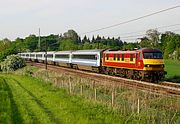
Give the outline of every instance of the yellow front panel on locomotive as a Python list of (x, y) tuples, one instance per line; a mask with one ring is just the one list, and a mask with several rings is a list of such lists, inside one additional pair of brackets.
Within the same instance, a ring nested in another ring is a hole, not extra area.
[(144, 66), (145, 65), (161, 65), (162, 64), (163, 66), (164, 62), (163, 59), (143, 59)]

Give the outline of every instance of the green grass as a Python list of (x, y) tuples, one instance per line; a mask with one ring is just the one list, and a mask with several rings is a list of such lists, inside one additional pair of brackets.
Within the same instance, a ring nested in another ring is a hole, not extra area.
[(69, 96), (65, 90), (54, 89), (51, 85), (48, 85), (34, 78), (22, 76), (0, 74), (0, 94), (1, 98), (0, 107), (0, 123), (36, 123), (41, 124), (39, 123), (46, 124), (57, 123), (70, 124), (74, 124), (103, 123), (120, 123), (124, 120), (120, 117), (116, 111), (112, 109), (102, 105), (86, 101), (79, 97), (73, 96)]
[[(48, 83), (43, 81), (43, 70), (33, 69), (30, 67), (25, 68), (20, 70), (16, 71), (16, 74), (0, 74), (0, 123), (7, 124), (15, 123), (20, 124), (32, 123), (43, 124), (59, 123), (64, 124), (105, 124), (142, 123), (150, 123), (154, 124), (157, 123), (161, 124), (170, 123), (180, 123), (180, 110), (179, 108), (180, 100), (174, 97), (158, 96), (147, 93), (149, 92), (144, 92), (136, 91), (136, 89), (132, 90), (120, 87), (116, 89), (118, 95), (117, 95), (115, 99), (116, 105), (114, 108), (105, 105), (106, 101), (110, 99), (111, 97), (110, 87), (96, 86), (98, 95), (97, 98), (98, 101), (94, 102), (92, 98), (88, 100), (87, 96), (92, 95), (94, 91), (91, 87), (92, 82), (88, 79), (76, 76), (76, 77), (71, 76), (71, 81), (75, 84), (79, 82), (79, 78), (82, 78), (80, 84), (85, 84), (85, 86), (89, 84), (89, 86), (83, 88), (83, 96), (80, 95), (80, 90), (76, 94), (73, 90), (73, 95), (71, 95), (67, 92), (68, 88), (63, 89), (55, 88), (52, 83)], [(58, 75), (58, 76), (62, 77), (60, 79), (64, 80), (64, 83), (68, 83), (70, 75), (50, 72), (47, 74), (54, 77)], [(141, 113), (137, 114), (137, 99), (141, 100), (140, 101), (140, 112)], [(28, 72), (32, 72), (35, 74), (36, 78), (29, 76), (33, 76)], [(41, 74), (38, 76), (39, 72)], [(22, 74), (25, 76), (20, 76)]]
[(180, 75), (180, 61), (176, 60), (165, 60), (165, 69), (167, 72), (167, 77), (171, 77), (176, 75)]
[(180, 82), (180, 61), (178, 60), (165, 60), (165, 71), (167, 71), (166, 79), (165, 80), (176, 82)]

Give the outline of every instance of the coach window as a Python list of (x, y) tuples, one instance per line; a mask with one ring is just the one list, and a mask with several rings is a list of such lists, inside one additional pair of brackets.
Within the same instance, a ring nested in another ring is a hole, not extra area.
[(120, 54), (116, 54), (118, 55), (117, 60), (120, 61)]
[(30, 54), (30, 57), (35, 57), (35, 54)]
[(116, 54), (114, 54), (114, 60), (116, 60)]
[(47, 54), (47, 58), (53, 58), (53, 54)]
[(133, 61), (133, 54), (130, 54), (130, 61)]
[(124, 61), (124, 54), (122, 54), (122, 61)]
[(89, 60), (87, 59), (92, 60), (97, 60), (97, 59), (96, 55), (73, 55), (73, 58), (78, 59), (86, 59)]
[(109, 60), (109, 54), (106, 54), (106, 59)]
[(37, 57), (42, 57), (42, 54), (37, 54)]
[(57, 59), (62, 58), (69, 58), (69, 55), (57, 54), (56, 53), (55, 58), (59, 58)]

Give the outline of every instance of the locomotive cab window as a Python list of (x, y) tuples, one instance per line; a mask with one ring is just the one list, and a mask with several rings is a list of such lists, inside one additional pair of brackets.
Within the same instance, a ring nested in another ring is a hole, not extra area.
[(124, 61), (124, 54), (122, 54), (122, 61)]
[(130, 54), (130, 61), (133, 61), (133, 54)]
[(162, 53), (158, 52), (154, 52), (150, 53), (151, 52), (145, 52), (144, 55), (144, 59), (163, 59)]

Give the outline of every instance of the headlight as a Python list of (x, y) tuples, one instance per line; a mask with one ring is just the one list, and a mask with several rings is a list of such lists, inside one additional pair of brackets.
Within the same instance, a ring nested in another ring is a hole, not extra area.
[(144, 67), (150, 67), (150, 65), (144, 65)]

